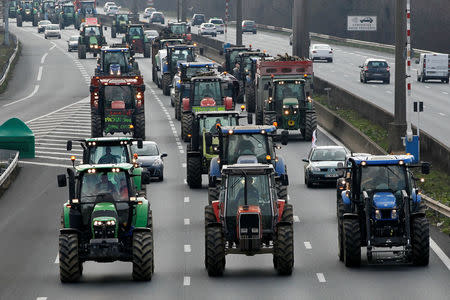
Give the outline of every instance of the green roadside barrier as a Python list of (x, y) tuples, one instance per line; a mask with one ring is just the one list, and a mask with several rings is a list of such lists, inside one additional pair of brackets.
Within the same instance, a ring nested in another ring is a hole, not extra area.
[(35, 137), (32, 131), (24, 122), (17, 118), (12, 118), (3, 123), (0, 127), (0, 149), (16, 150), (20, 152), (20, 158), (35, 158)]

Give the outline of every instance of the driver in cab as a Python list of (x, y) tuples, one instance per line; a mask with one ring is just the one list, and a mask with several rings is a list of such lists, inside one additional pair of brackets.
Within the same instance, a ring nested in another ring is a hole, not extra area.
[(98, 164), (115, 164), (117, 163), (117, 159), (115, 155), (111, 154), (111, 149), (110, 147), (106, 147), (105, 151), (106, 153), (99, 159)]

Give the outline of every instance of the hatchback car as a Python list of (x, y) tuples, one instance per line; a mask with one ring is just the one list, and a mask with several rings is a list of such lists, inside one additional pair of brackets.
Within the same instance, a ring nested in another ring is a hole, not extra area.
[(107, 15), (112, 16), (118, 13), (119, 11), (119, 7), (115, 5), (111, 5), (109, 6), (108, 7), (106, 13)]
[(257, 32), (256, 23), (254, 21), (248, 20), (244, 20), (242, 23), (242, 32), (253, 32), (251, 33), (256, 34)]
[(152, 13), (156, 11), (156, 9), (152, 7), (149, 7), (145, 9), (143, 15), (144, 18), (148, 18), (150, 17)]
[(79, 50), (78, 49), (78, 36), (74, 35), (75, 36), (71, 36), (67, 42), (68, 46), (68, 52), (75, 51)]
[(205, 15), (203, 14), (194, 14), (191, 20), (191, 26), (195, 26), (200, 25), (206, 22)]
[(360, 81), (363, 83), (367, 83), (368, 81), (375, 80), (383, 81), (383, 83), (390, 84), (390, 68), (386, 60), (370, 58), (365, 61), (363, 65), (359, 66), (361, 68), (360, 75)]
[(333, 50), (329, 45), (325, 44), (314, 44), (310, 46), (309, 55), (310, 59), (314, 61), (315, 60), (325, 60), (328, 62), (333, 62)]
[(342, 171), (338, 170), (339, 163), (341, 163), (343, 167), (349, 154), (346, 148), (339, 146), (318, 146), (312, 148), (307, 158), (303, 159), (305, 163), (304, 168), (304, 181), (307, 187), (312, 187), (313, 184), (317, 184), (334, 183), (335, 185), (337, 179), (342, 176)]
[(159, 36), (159, 34), (157, 30), (145, 30), (144, 33), (148, 40), (150, 40), (150, 41), (154, 39)]
[(61, 39), (61, 33), (59, 24), (50, 24), (46, 26), (45, 29), (44, 33), (45, 39), (47, 39), (51, 37), (56, 37), (59, 39)]
[(157, 177), (159, 181), (162, 181), (164, 177), (164, 165), (163, 158), (168, 156), (166, 153), (160, 153), (158, 146), (155, 141), (143, 141), (143, 146), (140, 150), (137, 146), (137, 142), (134, 142), (132, 146), (132, 154), (136, 153), (138, 156), (137, 162), (145, 169), (149, 172), (151, 177)]
[(150, 16), (149, 22), (152, 23), (159, 23), (164, 24), (165, 22), (165, 17), (163, 13), (161, 12), (153, 12)]
[(42, 33), (46, 30), (45, 29), (46, 26), (51, 24), (52, 23), (48, 20), (42, 20), (38, 22), (38, 26), (37, 27), (38, 33)]
[(217, 35), (217, 30), (215, 25), (211, 23), (203, 23), (202, 25), (201, 23), (198, 33), (200, 35), (210, 35), (214, 37), (218, 36)]
[(108, 9), (109, 6), (116, 5), (114, 2), (106, 2), (104, 6), (103, 11), (106, 13)]
[(219, 33), (224, 34), (225, 28), (225, 26), (223, 20), (219, 18), (211, 18), (209, 21), (209, 23), (211, 23), (215, 25), (217, 33)]

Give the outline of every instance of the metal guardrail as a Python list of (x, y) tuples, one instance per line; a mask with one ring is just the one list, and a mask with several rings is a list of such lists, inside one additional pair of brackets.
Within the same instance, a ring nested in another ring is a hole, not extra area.
[(0, 168), (0, 187), (2, 187), (17, 166), (18, 164), (19, 157), (19, 153), (18, 151), (6, 150), (0, 150), (0, 166), (4, 164), (8, 167), (4, 168)]
[[(0, 87), (4, 83), (9, 73), (11, 64), (14, 60), (17, 54), (19, 46), (19, 43), (17, 38), (12, 38), (14, 39), (10, 39), (15, 41), (16, 45), (15, 49), (13, 53), (9, 59), (8, 62), (6, 69), (3, 73), (2, 77), (0, 80)], [(11, 34), (10, 36), (12, 36)]]
[(450, 207), (447, 206), (427, 196), (422, 194), (422, 199), (428, 207), (446, 216), (446, 217), (450, 217)]

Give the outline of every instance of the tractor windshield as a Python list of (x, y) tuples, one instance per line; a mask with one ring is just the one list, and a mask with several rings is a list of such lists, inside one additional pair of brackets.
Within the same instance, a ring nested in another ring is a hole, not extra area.
[(282, 102), (283, 99), (290, 98), (295, 98), (300, 101), (305, 100), (304, 95), (304, 85), (299, 81), (280, 81), (276, 83), (275, 88), (275, 101), (278, 102)]
[(105, 195), (111, 195), (114, 201), (129, 201), (129, 187), (127, 177), (125, 172), (100, 172), (102, 171), (97, 169), (95, 173), (82, 173), (81, 185), (79, 187), (81, 203), (90, 203), (105, 199), (105, 197), (99, 197)]
[(93, 14), (94, 12), (94, 3), (92, 2), (81, 2), (81, 10), (86, 13), (89, 14)]
[(213, 116), (211, 117), (207, 117), (202, 120), (200, 130), (204, 130), (208, 131), (214, 135), (218, 134), (218, 127), (221, 126), (235, 126), (237, 125), (237, 121), (235, 117), (233, 116)]
[(120, 22), (124, 22), (128, 21), (128, 15), (126, 14), (119, 14), (121, 15), (116, 15), (116, 19)]
[(378, 166), (368, 165), (370, 166), (361, 167), (361, 191), (373, 192), (383, 190), (390, 190), (395, 193), (399, 193), (403, 190), (407, 190), (407, 185), (405, 180), (406, 176), (405, 167), (397, 165), (382, 166)]
[(130, 27), (129, 32), (129, 34), (130, 36), (139, 38), (143, 36), (143, 31), (141, 27)]
[(167, 47), (168, 46), (174, 45), (178, 45), (182, 44), (182, 41), (180, 40), (166, 40), (161, 42), (161, 49), (163, 49)]
[(216, 105), (222, 105), (223, 100), (222, 99), (222, 95), (221, 86), (219, 81), (197, 81), (196, 80), (194, 90), (195, 88), (194, 101), (193, 106), (200, 106), (201, 101), (206, 98), (212, 98), (216, 101)]
[(204, 73), (210, 72), (211, 70), (211, 68), (209, 67), (188, 67), (186, 70), (186, 77), (190, 79), (191, 78), (197, 75)]
[(177, 64), (180, 60), (181, 61), (191, 62), (194, 61), (194, 55), (192, 50), (190, 49), (172, 49), (171, 54), (171, 60), (172, 68), (176, 70)]
[(28, 2), (24, 2), (26, 3), (23, 3), (23, 8), (26, 9), (31, 9), (32, 8), (32, 4)]
[(104, 53), (104, 57), (103, 66), (105, 70), (110, 70), (110, 66), (113, 65), (120, 65), (120, 68), (122, 72), (124, 72), (126, 68), (127, 64), (127, 56), (125, 52), (119, 51), (113, 51), (109, 52), (105, 51)]
[(74, 7), (72, 6), (64, 6), (63, 10), (65, 14), (66, 13), (67, 14), (74, 13)]
[(109, 146), (103, 145), (99, 146), (89, 148), (89, 164), (109, 164), (126, 163), (130, 163), (129, 158), (128, 148), (124, 145), (111, 145)]
[(250, 72), (252, 67), (252, 59), (257, 58), (259, 58), (259, 56), (249, 56), (244, 58), (243, 59), (241, 65), (241, 66), (245, 72)]
[(233, 68), (237, 58), (240, 52), (244, 51), (246, 50), (233, 50), (235, 51), (230, 51), (230, 59), (231, 67)]
[(85, 32), (86, 35), (91, 36), (98, 36), (100, 35), (100, 31), (98, 26), (88, 26), (84, 28)]
[(187, 28), (186, 24), (172, 24), (170, 27), (171, 30), (173, 34), (178, 34), (176, 35), (185, 34), (187, 33)]
[(270, 155), (272, 158), (272, 148), (269, 144), (267, 140), (267, 136), (262, 134), (233, 134), (228, 136), (224, 139), (227, 139), (228, 145), (225, 150), (225, 155), (227, 159), (227, 164), (235, 164), (240, 156), (249, 155), (256, 156), (259, 163), (267, 163), (266, 155)]
[(9, 5), (11, 8), (16, 6), (16, 4), (17, 6), (16, 1), (10, 1), (10, 5)]
[(132, 109), (134, 100), (133, 91), (131, 87), (132, 86), (122, 85), (116, 86), (105, 86), (104, 91), (105, 109)]

